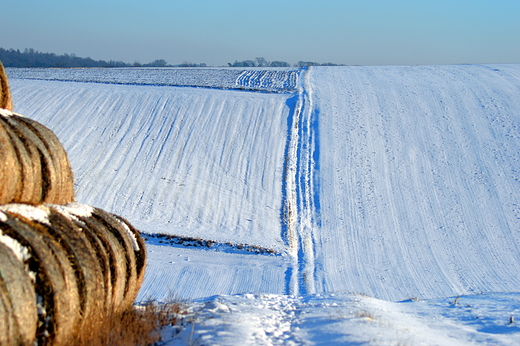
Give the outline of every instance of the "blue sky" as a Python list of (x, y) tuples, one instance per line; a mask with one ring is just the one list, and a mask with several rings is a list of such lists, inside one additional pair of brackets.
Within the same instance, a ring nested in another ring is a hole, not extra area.
[(165, 59), (168, 63), (177, 64), (186, 61), (217, 66), (231, 62), (262, 57), (268, 60), (330, 62), (357, 65), (432, 64), (472, 63), (520, 63), (520, 0), (318, 0), (263, 0), (249, 1), (227, 0), (140, 0), (92, 0), (86, 1), (64, 0), (0, 0), (2, 11), (2, 32), (0, 36), (0, 47), (17, 49), (32, 48), (42, 52), (67, 53), (95, 59), (149, 62), (156, 59)]

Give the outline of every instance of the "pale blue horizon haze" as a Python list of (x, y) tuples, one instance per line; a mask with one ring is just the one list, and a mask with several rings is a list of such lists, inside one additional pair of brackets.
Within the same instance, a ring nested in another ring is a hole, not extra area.
[(520, 0), (485, 1), (481, 0), (398, 0), (394, 1), (368, 0), (343, 1), (335, 0), (306, 1), (284, 0), (277, 1), (195, 0), (190, 1), (162, 0), (149, 1), (93, 0), (86, 2), (58, 0), (43, 1), (31, 0), (8, 1), (0, 0), (2, 8), (2, 31), (0, 37), (0, 48), (12, 49), (32, 48), (41, 52), (74, 54), (99, 60), (114, 60), (145, 63), (158, 59), (165, 59), (170, 65), (184, 62), (205, 63), (211, 66), (224, 66), (231, 62), (262, 57), (269, 61), (279, 60), (291, 63), (302, 61), (328, 62), (351, 65), (397, 65), (483, 63), (520, 63)]

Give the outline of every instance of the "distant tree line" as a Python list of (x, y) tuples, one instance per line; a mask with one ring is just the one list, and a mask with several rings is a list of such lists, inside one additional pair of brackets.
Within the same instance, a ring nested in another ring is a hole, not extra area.
[(304, 61), (300, 61), (293, 66), (297, 67), (316, 66), (345, 66), (342, 64), (337, 64), (329, 62), (325, 63), (309, 62)]
[[(254, 60), (235, 61), (234, 63), (228, 63), (228, 67), (289, 67), (292, 65), (287, 62), (283, 61), (274, 61), (268, 62), (264, 57), (259, 57)], [(331, 63), (321, 63), (304, 61), (300, 61), (292, 66), (298, 67), (315, 66), (340, 66), (342, 65)]]
[[(117, 61), (111, 60), (107, 61), (103, 60), (95, 60), (89, 57), (85, 58), (78, 57), (74, 54), (67, 54), (59, 55), (52, 53), (42, 53), (30, 48), (23, 51), (11, 49), (5, 49), (0, 47), (0, 60), (5, 67), (28, 67), (53, 68), (104, 67), (207, 67), (206, 63), (193, 63), (186, 61), (177, 65), (170, 65), (163, 59), (158, 59), (151, 62), (142, 64), (138, 62), (130, 63), (126, 63), (122, 61)], [(235, 61), (234, 63), (228, 63), (228, 67), (291, 67), (290, 63), (283, 61), (267, 61), (264, 57), (259, 57), (254, 60)], [(313, 66), (340, 66), (332, 63), (323, 63), (300, 61), (292, 66), (298, 67)]]
[(92, 67), (206, 67), (205, 63), (199, 64), (191, 63), (186, 61), (178, 65), (170, 65), (163, 59), (158, 59), (149, 63), (142, 64), (138, 62), (131, 64), (120, 61), (108, 60), (110, 61), (100, 60), (95, 60), (89, 57), (85, 58), (78, 57), (74, 54), (67, 54), (59, 55), (52, 53), (43, 53), (27, 48), (23, 51), (11, 49), (5, 49), (0, 47), (0, 60), (5, 67), (16, 67), (65, 68)]
[(84, 58), (77, 57), (75, 54), (67, 54), (59, 55), (52, 53), (43, 53), (27, 48), (23, 51), (11, 49), (0, 48), (0, 59), (5, 67), (125, 67), (129, 65), (121, 61), (116, 61), (112, 60), (108, 61), (91, 59), (90, 57)]
[(254, 60), (235, 61), (234, 63), (228, 63), (229, 68), (230, 67), (288, 67), (292, 66), (288, 63), (283, 61), (274, 61), (270, 62), (266, 60), (266, 59), (262, 57), (259, 57)]
[(142, 64), (138, 62), (135, 62), (131, 65), (134, 67), (206, 67), (208, 66), (204, 63), (199, 63), (199, 64), (186, 61), (180, 64), (176, 65), (170, 65), (163, 59), (159, 59), (150, 63), (144, 64)]

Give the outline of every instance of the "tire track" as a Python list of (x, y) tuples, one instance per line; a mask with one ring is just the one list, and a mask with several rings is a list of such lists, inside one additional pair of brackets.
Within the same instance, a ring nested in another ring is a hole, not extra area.
[(288, 121), (289, 126), (287, 144), (283, 191), (282, 216), (282, 237), (289, 248), (288, 253), (293, 257), (293, 264), (288, 270), (286, 277), (287, 293), (296, 295), (315, 293), (315, 270), (314, 257), (316, 240), (314, 233), (320, 223), (319, 212), (320, 208), (318, 184), (319, 162), (319, 129), (317, 119), (319, 111), (314, 104), (312, 96), (312, 87), (309, 81), (310, 69), (306, 68), (301, 70), (298, 80), (298, 94), (289, 100), (288, 105), (293, 108)]

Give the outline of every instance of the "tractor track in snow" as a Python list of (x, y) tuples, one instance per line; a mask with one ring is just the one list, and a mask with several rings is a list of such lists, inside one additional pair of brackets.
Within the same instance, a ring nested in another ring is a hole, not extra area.
[(290, 266), (286, 275), (286, 292), (294, 295), (315, 293), (315, 276), (314, 254), (316, 225), (319, 225), (319, 195), (317, 179), (319, 172), (319, 131), (317, 119), (320, 111), (315, 107), (312, 97), (312, 88), (309, 82), (309, 75), (312, 69), (306, 68), (301, 70), (298, 80), (298, 92), (296, 96), (288, 100), (288, 104), (291, 108), (291, 113), (288, 119), (288, 133), (285, 163), (282, 210), (282, 237), (288, 247), (288, 252), (292, 258), (292, 266)]

